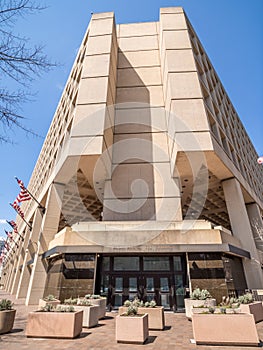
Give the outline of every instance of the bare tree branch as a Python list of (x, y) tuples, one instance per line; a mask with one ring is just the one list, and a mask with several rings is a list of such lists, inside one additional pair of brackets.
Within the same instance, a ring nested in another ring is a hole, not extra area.
[[(32, 94), (29, 91), (30, 85), (34, 79), (57, 65), (58, 64), (50, 62), (44, 52), (44, 48), (39, 45), (31, 46), (30, 40), (15, 33), (15, 24), (18, 19), (26, 15), (35, 13), (44, 9), (45, 7), (40, 5), (39, 2), (31, 0), (0, 0), (0, 79), (1, 83), (0, 94), (0, 122), (2, 126), (2, 133), (0, 130), (0, 142), (8, 142), (10, 141), (7, 135), (8, 131), (15, 127), (19, 128), (33, 135), (37, 135), (32, 130), (24, 126), (22, 122), (25, 118), (21, 112), (23, 103), (27, 102)], [(4, 87), (2, 81), (13, 80), (17, 86), (17, 91), (11, 91), (6, 87)]]

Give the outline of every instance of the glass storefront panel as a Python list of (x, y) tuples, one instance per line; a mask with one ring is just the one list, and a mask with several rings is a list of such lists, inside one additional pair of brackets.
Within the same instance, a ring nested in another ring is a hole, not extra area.
[(154, 279), (151, 277), (147, 277), (146, 280), (146, 291), (149, 292), (153, 292), (154, 290)]
[(103, 260), (103, 270), (105, 271), (109, 271), (110, 269), (110, 257), (104, 257)]
[(138, 271), (140, 270), (139, 261), (139, 257), (114, 257), (114, 271)]
[(144, 271), (169, 271), (170, 269), (169, 257), (143, 257), (143, 267)]
[(165, 307), (163, 308), (170, 308), (169, 295), (170, 294), (162, 294), (161, 297), (161, 305)]
[(115, 292), (122, 292), (123, 290), (123, 278), (121, 277), (116, 277), (115, 282)]
[(163, 292), (169, 292), (169, 287), (168, 278), (166, 277), (162, 278), (160, 278), (160, 291)]
[(182, 271), (182, 265), (181, 256), (174, 256), (173, 258), (174, 270), (177, 271)]
[(137, 278), (135, 277), (130, 277), (129, 280), (129, 291), (132, 292), (137, 292)]

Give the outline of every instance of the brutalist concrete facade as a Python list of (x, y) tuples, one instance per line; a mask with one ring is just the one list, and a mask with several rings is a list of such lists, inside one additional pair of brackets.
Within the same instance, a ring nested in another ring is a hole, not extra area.
[(257, 154), (244, 128), (196, 34), (182, 8), (161, 8), (159, 22), (125, 24), (115, 25), (114, 13), (102, 13), (93, 15), (67, 82), (28, 186), (30, 190), (46, 209), (44, 213), (33, 200), (22, 207), (33, 228), (31, 232), (18, 218), (19, 229), (26, 239), (5, 264), (2, 280), (6, 289), (18, 297), (25, 297), (27, 305), (37, 303), (39, 298), (51, 293), (61, 298), (97, 292), (106, 295), (111, 306), (118, 306), (126, 299), (137, 295), (144, 299), (154, 298), (167, 308), (180, 309), (186, 291), (195, 287), (206, 288), (219, 300), (222, 295), (243, 293), (246, 289), (263, 288), (262, 261), (262, 197), (263, 170), (256, 162)]

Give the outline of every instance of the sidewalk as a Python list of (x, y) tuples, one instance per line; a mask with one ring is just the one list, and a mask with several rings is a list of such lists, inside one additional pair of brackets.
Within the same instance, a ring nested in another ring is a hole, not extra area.
[[(99, 320), (99, 326), (88, 329), (83, 328), (83, 331), (80, 337), (72, 340), (58, 339), (29, 338), (25, 337), (25, 333), (26, 321), (28, 312), (35, 310), (38, 306), (24, 306), (24, 299), (17, 300), (12, 296), (4, 291), (0, 290), (0, 299), (7, 298), (13, 300), (17, 312), (14, 327), (11, 333), (0, 335), (0, 349), (3, 350), (64, 350), (68, 349), (87, 350), (97, 350), (104, 349), (110, 350), (119, 349), (132, 350), (136, 349), (157, 350), (225, 350), (239, 350), (241, 347), (225, 346), (197, 346), (189, 342), (193, 337), (191, 322), (187, 320), (184, 314), (165, 313), (165, 322), (166, 326), (164, 331), (150, 331), (150, 336), (145, 345), (140, 345), (118, 344), (115, 339), (115, 324), (114, 319), (117, 314), (116, 312), (108, 312), (106, 319)], [(257, 326), (260, 339), (263, 339), (263, 322), (259, 322)], [(255, 347), (242, 347), (242, 350), (249, 350), (256, 349)]]

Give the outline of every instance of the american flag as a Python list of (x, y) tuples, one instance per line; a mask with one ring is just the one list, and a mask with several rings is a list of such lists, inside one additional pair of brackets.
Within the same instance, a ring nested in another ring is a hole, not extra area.
[(17, 180), (17, 181), (21, 189), (21, 190), (16, 199), (14, 202), (14, 203), (16, 202), (17, 204), (23, 201), (26, 201), (31, 199), (31, 197), (24, 185), (22, 181), (18, 179)]
[(10, 205), (16, 210), (16, 212), (21, 216), (19, 217), (24, 218), (24, 214), (21, 208), (20, 207), (18, 202), (17, 199), (16, 199), (13, 204)]
[(14, 222), (16, 221), (11, 220), (13, 221), (7, 221), (7, 223), (8, 223), (12, 226), (15, 233), (18, 234), (18, 227), (16, 223)]
[(5, 232), (8, 238), (9, 237), (11, 239), (13, 239), (13, 237), (12, 233), (5, 230)]

